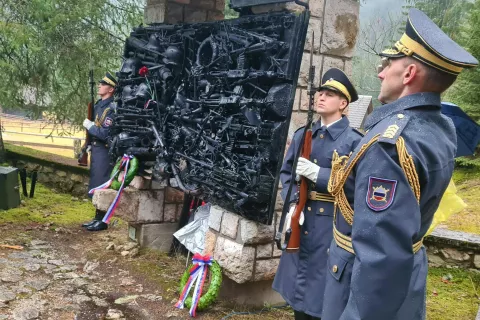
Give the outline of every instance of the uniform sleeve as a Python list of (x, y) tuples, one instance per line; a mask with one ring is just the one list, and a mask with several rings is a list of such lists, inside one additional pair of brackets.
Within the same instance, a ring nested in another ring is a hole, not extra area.
[(109, 109), (104, 118), (99, 125), (100, 126), (95, 125), (91, 127), (88, 131), (91, 135), (100, 140), (107, 142), (108, 137), (110, 128), (113, 123), (114, 108), (113, 107), (109, 107)]
[[(280, 173), (280, 179), (282, 183), (283, 188), (280, 194), (284, 202), (287, 195), (288, 189), (291, 182), (291, 177), (294, 159), (295, 157), (296, 147), (297, 143), (296, 138), (296, 133), (293, 138), (286, 154), (284, 160)], [(295, 194), (297, 190), (297, 185), (292, 186), (292, 190), (291, 195)]]
[(413, 240), (419, 231), (421, 218), (419, 206), (411, 188), (400, 165), (396, 162), (396, 152), (394, 144), (375, 143), (366, 153), (359, 163), (356, 171), (355, 188), (354, 222), (352, 232), (353, 247), (356, 255), (352, 275), (350, 296), (345, 310), (340, 319), (345, 320), (359, 319), (366, 320), (375, 320), (394, 319), (407, 294), (414, 263)]

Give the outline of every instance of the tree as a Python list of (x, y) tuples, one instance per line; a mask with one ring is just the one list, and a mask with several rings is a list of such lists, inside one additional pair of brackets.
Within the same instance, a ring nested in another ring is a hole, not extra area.
[[(480, 112), (478, 95), (478, 91), (480, 88), (480, 70), (479, 67), (463, 71), (458, 78), (452, 89), (448, 92), (447, 97), (460, 106), (476, 121), (480, 124)], [(460, 43), (474, 56), (478, 59), (480, 59), (480, 0), (476, 0), (471, 10), (467, 21), (463, 26)]]
[(89, 93), (87, 81), (89, 65), (93, 62), (96, 80), (107, 70), (115, 71), (119, 69), (124, 41), (132, 27), (142, 23), (143, 13), (143, 0), (80, 0), (76, 1), (56, 0), (2, 0), (0, 7), (0, 73), (2, 77), (0, 84), (0, 104), (5, 110), (16, 108), (27, 110), (31, 114), (38, 116), (44, 111), (48, 111), (54, 118), (54, 123), (61, 124), (67, 121), (80, 124), (85, 116)]

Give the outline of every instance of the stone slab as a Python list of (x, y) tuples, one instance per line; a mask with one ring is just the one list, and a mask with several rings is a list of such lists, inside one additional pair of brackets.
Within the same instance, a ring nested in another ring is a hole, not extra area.
[(170, 249), (173, 237), (173, 233), (174, 234), (178, 227), (178, 223), (162, 223), (158, 224), (153, 224), (133, 225), (129, 225), (136, 229), (136, 233), (137, 241), (141, 247), (145, 247), (161, 251), (162, 252), (168, 252)]
[(254, 307), (263, 307), (266, 305), (283, 305), (285, 302), (279, 294), (272, 289), (272, 280), (264, 281), (250, 282), (239, 284), (232, 280), (224, 277), (219, 295), (221, 300), (226, 301), (231, 301), (238, 305), (246, 305)]

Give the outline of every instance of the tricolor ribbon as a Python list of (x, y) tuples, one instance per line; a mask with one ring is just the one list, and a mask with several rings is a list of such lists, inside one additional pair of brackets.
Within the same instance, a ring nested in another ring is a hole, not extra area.
[(197, 253), (193, 257), (192, 261), (194, 265), (190, 270), (190, 276), (182, 291), (182, 292), (178, 301), (175, 305), (176, 308), (183, 309), (185, 301), (187, 298), (190, 291), (195, 283), (195, 288), (193, 294), (191, 307), (189, 312), (192, 317), (196, 317), (196, 311), (202, 292), (209, 266), (213, 263), (213, 259), (210, 255), (204, 256)]
[(95, 191), (104, 189), (108, 189), (117, 175), (122, 169), (124, 170), (123, 179), (120, 187), (114, 200), (108, 209), (101, 222), (108, 223), (113, 215), (120, 201), (121, 196), (123, 193), (126, 177), (131, 159), (133, 159), (133, 156), (124, 155), (121, 160), (120, 166), (118, 168), (109, 180), (103, 184), (97, 187), (90, 190), (88, 194), (94, 194)]

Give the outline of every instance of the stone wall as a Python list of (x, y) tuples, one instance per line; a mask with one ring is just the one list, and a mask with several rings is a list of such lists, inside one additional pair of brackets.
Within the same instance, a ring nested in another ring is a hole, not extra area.
[(87, 197), (89, 177), (89, 169), (86, 167), (81, 167), (77, 165), (76, 160), (42, 152), (28, 148), (14, 146), (6, 144), (7, 158), (7, 162), (11, 165), (20, 169), (26, 168), (29, 177), (34, 170), (38, 172), (37, 178), (39, 182), (60, 192), (70, 194), (79, 197)]
[(223, 12), (225, 7), (225, 0), (147, 0), (147, 5), (144, 12), (144, 20), (146, 24), (155, 23), (172, 23), (170, 24), (185, 22), (201, 22), (219, 20), (224, 18)]
[(440, 267), (474, 269), (480, 270), (480, 236), (446, 229), (437, 228), (430, 236), (426, 238), (424, 242), (428, 255), (429, 265), (433, 267)]

